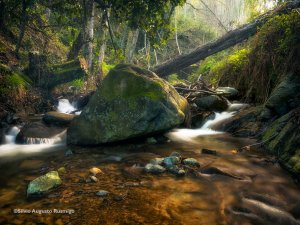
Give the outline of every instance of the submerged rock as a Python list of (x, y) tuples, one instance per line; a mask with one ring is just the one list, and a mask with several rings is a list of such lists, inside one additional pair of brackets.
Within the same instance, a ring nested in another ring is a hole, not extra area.
[(71, 123), (75, 116), (75, 115), (63, 113), (57, 112), (51, 111), (53, 112), (47, 112), (42, 118), (45, 123), (50, 125), (61, 126), (67, 126)]
[(120, 64), (110, 71), (103, 81), (102, 85), (98, 89), (80, 115), (73, 120), (67, 134), (67, 141), (69, 144), (82, 145), (94, 145), (124, 140), (128, 139), (165, 131), (184, 123), (186, 115), (189, 113), (188, 104), (185, 98), (179, 95), (175, 89), (167, 82), (151, 72), (132, 65)]
[(154, 165), (150, 163), (145, 166), (145, 170), (147, 173), (151, 173), (156, 174), (164, 173), (166, 170), (165, 168), (159, 165)]
[(183, 164), (186, 165), (196, 167), (200, 167), (200, 163), (195, 159), (193, 158), (187, 158), (183, 160)]
[(185, 170), (184, 170), (176, 165), (174, 165), (168, 168), (168, 170), (169, 172), (175, 174), (177, 176), (184, 176), (186, 174)]
[(150, 159), (150, 163), (154, 165), (162, 165), (164, 161), (164, 158), (155, 158), (151, 160)]
[(195, 102), (196, 104), (201, 110), (205, 111), (224, 111), (228, 108), (229, 104), (227, 100), (216, 95), (211, 95), (207, 96), (201, 97), (196, 98)]
[(105, 190), (101, 190), (97, 192), (96, 191), (96, 195), (102, 197), (106, 196), (110, 193), (109, 192)]
[(96, 167), (94, 167), (90, 169), (89, 172), (94, 175), (96, 175), (100, 173), (103, 173), (102, 170)]
[(180, 163), (180, 158), (176, 156), (170, 156), (165, 158), (164, 157), (163, 164), (166, 168), (167, 168), (171, 167)]
[(62, 184), (62, 182), (57, 171), (52, 171), (42, 176), (37, 178), (29, 183), (27, 190), (27, 197), (43, 196), (41, 195), (43, 195), (53, 188), (54, 188)]

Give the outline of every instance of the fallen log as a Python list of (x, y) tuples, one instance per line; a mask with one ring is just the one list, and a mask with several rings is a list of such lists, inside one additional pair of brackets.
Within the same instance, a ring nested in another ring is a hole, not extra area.
[(231, 31), (225, 34), (225, 35), (214, 41), (199, 47), (195, 50), (190, 53), (181, 55), (177, 57), (152, 68), (152, 71), (162, 77), (175, 73), (199, 61), (204, 59), (209, 56), (233, 46), (243, 41), (256, 34), (258, 30), (267, 20), (276, 15), (289, 12), (292, 10), (300, 7), (300, 0), (293, 0), (284, 4), (280, 7), (270, 11), (260, 16), (253, 21), (237, 29)]

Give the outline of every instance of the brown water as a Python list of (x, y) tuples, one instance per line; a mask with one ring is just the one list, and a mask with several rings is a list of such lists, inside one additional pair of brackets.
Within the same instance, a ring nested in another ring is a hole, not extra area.
[[(1, 161), (0, 208), (0, 224), (171, 224), (193, 224), (197, 225), (232, 224), (284, 224), (299, 224), (300, 214), (300, 190), (298, 185), (294, 183), (293, 179), (266, 155), (254, 150), (236, 154), (232, 150), (246, 145), (254, 141), (243, 139), (234, 138), (224, 134), (196, 138), (197, 142), (189, 143), (180, 143), (172, 142), (164, 144), (150, 145), (139, 145), (129, 144), (110, 147), (84, 148), (71, 148), (75, 154), (71, 156), (65, 156), (65, 150), (70, 148), (61, 147), (54, 151), (15, 156), (11, 158), (3, 157)], [(150, 159), (167, 156), (174, 151), (181, 153), (183, 157), (194, 157), (200, 162), (201, 166), (199, 170), (190, 170), (185, 177), (177, 177), (169, 173), (161, 175), (153, 175), (144, 173), (142, 168)], [(61, 175), (63, 185), (52, 191), (44, 198), (32, 200), (26, 200), (26, 189), (29, 181), (51, 170), (56, 170), (61, 167), (65, 167), (66, 173)], [(86, 179), (89, 174), (89, 169), (94, 166), (100, 168), (104, 173), (96, 176), (100, 180), (96, 183), (87, 183)], [(52, 210), (52, 213), (24, 213), (20, 214), (14, 213), (14, 209), (39, 209)], [(217, 156), (201, 154), (202, 148), (217, 150)], [(106, 197), (99, 197), (94, 194), (99, 190), (106, 190), (111, 193)], [(54, 209), (75, 210), (64, 214), (53, 213)], [(215, 174), (212, 168), (218, 168), (223, 174)]]

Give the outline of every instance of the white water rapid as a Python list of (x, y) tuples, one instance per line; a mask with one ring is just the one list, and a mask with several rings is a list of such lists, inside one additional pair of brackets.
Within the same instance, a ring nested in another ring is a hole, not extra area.
[(215, 112), (215, 116), (214, 119), (208, 120), (201, 128), (195, 129), (175, 129), (165, 135), (170, 139), (170, 140), (178, 142), (191, 142), (189, 143), (195, 142), (195, 138), (200, 137), (198, 136), (214, 135), (221, 134), (224, 132), (213, 130), (212, 128), (213, 126), (222, 122), (234, 116), (237, 111), (246, 107), (248, 106), (245, 104), (237, 103), (233, 103), (235, 104), (230, 104), (228, 110), (220, 113)]
[(60, 99), (58, 103), (57, 110), (59, 112), (64, 113), (68, 113), (68, 114), (73, 112), (74, 111), (78, 109), (75, 106), (75, 102), (70, 103), (68, 99)]

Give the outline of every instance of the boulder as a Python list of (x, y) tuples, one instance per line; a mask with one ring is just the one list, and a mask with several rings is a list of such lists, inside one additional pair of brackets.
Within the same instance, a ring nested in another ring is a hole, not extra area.
[(227, 100), (226, 99), (216, 95), (211, 95), (207, 96), (201, 97), (196, 98), (195, 103), (201, 110), (206, 111), (224, 111), (228, 108), (229, 104)]
[(264, 124), (261, 120), (261, 119), (260, 115), (263, 107), (251, 107), (240, 111), (232, 117), (223, 121), (212, 126), (211, 129), (223, 131), (230, 133), (231, 133), (235, 136), (240, 137), (252, 137), (258, 134), (263, 128)]
[(62, 126), (68, 126), (71, 122), (74, 119), (75, 115), (63, 113), (52, 111), (51, 112), (47, 112), (42, 118), (45, 123), (49, 125)]
[(239, 92), (235, 88), (231, 87), (218, 87), (215, 91), (216, 93), (221, 94), (226, 97), (232, 99), (236, 97), (237, 97)]
[[(296, 100), (295, 99), (299, 96), (300, 92), (300, 76), (294, 75), (289, 75), (291, 76), (286, 76), (282, 82), (272, 91), (271, 95), (267, 101), (266, 100), (265, 106), (266, 110), (271, 110), (272, 113), (280, 116), (285, 114), (295, 107), (300, 106), (296, 104), (295, 105)], [(265, 112), (265, 114), (269, 114), (269, 112)]]
[(57, 127), (50, 127), (41, 122), (33, 122), (25, 125), (18, 134), (16, 138), (16, 143), (21, 144), (36, 144), (49, 143), (53, 143), (62, 139), (64, 135), (65, 128)]
[(186, 116), (189, 112), (189, 108), (186, 99), (179, 95), (175, 89), (167, 82), (151, 72), (132, 65), (120, 64), (110, 71), (104, 80), (80, 115), (73, 120), (67, 133), (67, 140), (68, 144), (83, 145), (96, 145), (129, 139), (153, 134), (166, 131), (184, 123)]
[(27, 190), (27, 197), (37, 197), (42, 196), (48, 192), (50, 190), (62, 184), (62, 182), (57, 171), (52, 171), (42, 176), (37, 178), (29, 183)]
[(298, 108), (288, 113), (274, 121), (271, 124), (264, 132), (262, 135), (261, 141), (265, 141), (264, 146), (266, 150), (278, 157), (282, 165), (287, 169), (294, 174), (300, 179), (300, 130), (299, 126), (300, 122), (300, 109)]

